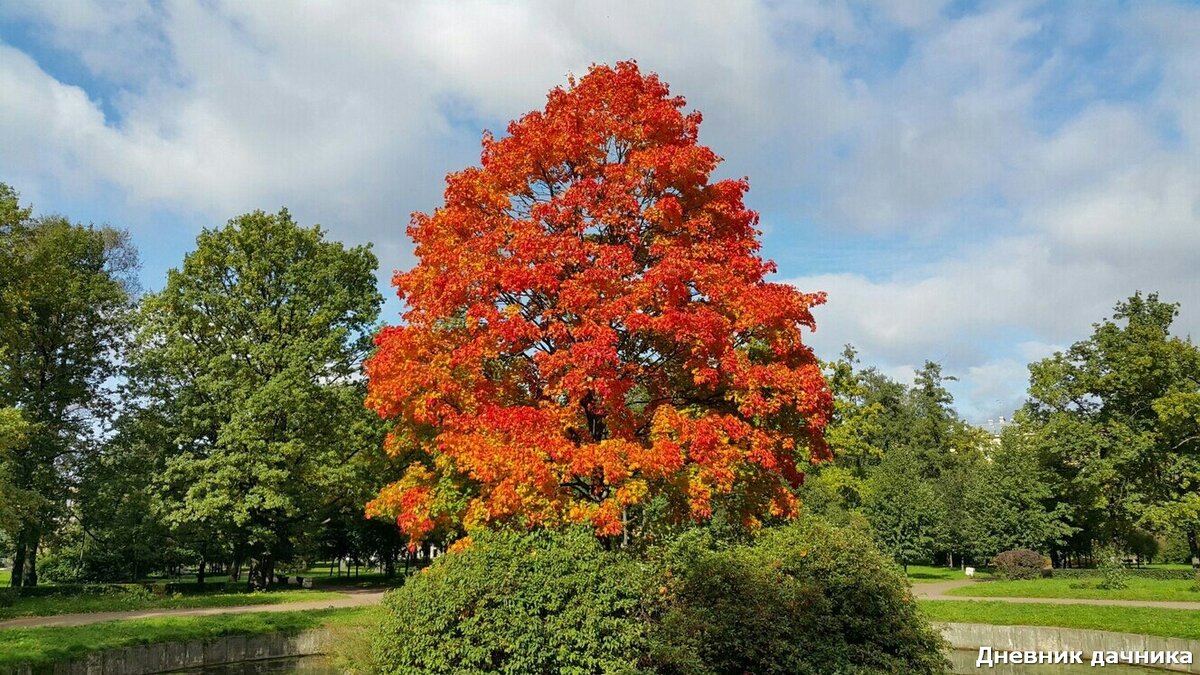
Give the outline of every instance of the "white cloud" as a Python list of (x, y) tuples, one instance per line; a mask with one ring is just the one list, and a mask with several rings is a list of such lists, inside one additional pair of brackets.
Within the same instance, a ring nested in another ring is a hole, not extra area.
[[(772, 211), (771, 231), (783, 239), (802, 221), (816, 234), (846, 231), (939, 251), (939, 257), (884, 275), (863, 268), (815, 276), (786, 270), (802, 288), (830, 291), (815, 344), (830, 357), (847, 341), (894, 373), (932, 357), (963, 378), (964, 407), (1008, 406), (1005, 387), (1019, 393), (1015, 368), (1042, 353), (1032, 345), (1063, 345), (1081, 337), (1116, 301), (1139, 287), (1185, 303), (1180, 329), (1200, 334), (1200, 284), (1194, 272), (1200, 240), (1200, 10), (1171, 5), (1137, 6), (1111, 21), (1125, 28), (1129, 71), (1161, 78), (1147, 94), (1119, 97), (1107, 71), (1075, 78), (1081, 63), (1066, 50), (1104, 39), (1091, 12), (1076, 12), (1061, 20), (1046, 50), (1030, 50), (1056, 18), (1044, 7), (1018, 2), (989, 5), (980, 13), (947, 19), (942, 1), (913, 0), (866, 8), (848, 3), (569, 3), (416, 3), (365, 5), (331, 2), (72, 1), (51, 4), (12, 0), (0, 12), (34, 25), (39, 40), (72, 56), (107, 87), (98, 95), (54, 79), (54, 68), (0, 42), (0, 177), (32, 196), (114, 190), (130, 210), (171, 213), (188, 222), (216, 223), (243, 211), (287, 205), (304, 221), (321, 221), (340, 238), (375, 241), (386, 271), (412, 262), (403, 230), (410, 212), (436, 206), (444, 174), (477, 161), (480, 126), (495, 128), (542, 103), (546, 90), (592, 63), (635, 57), (706, 114), (701, 138), (728, 159), (723, 174), (752, 177), (751, 204)], [(863, 72), (841, 56), (871, 53), (899, 29), (910, 43), (902, 61)]]

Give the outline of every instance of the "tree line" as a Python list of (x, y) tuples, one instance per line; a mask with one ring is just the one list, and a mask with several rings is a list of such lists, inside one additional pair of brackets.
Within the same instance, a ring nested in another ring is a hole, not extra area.
[(1031, 363), (1027, 401), (998, 435), (967, 424), (955, 413), (940, 365), (927, 361), (910, 386), (861, 365), (851, 347), (826, 368), (837, 406), (827, 435), (836, 452), (832, 463), (814, 467), (805, 486), (804, 502), (811, 509), (839, 520), (862, 519), (870, 523), (879, 542), (901, 562), (988, 563), (1001, 551), (1030, 548), (1049, 557), (1055, 566), (1090, 565), (1103, 547), (1141, 562), (1152, 558), (1200, 565), (1197, 533), (1200, 528), (1200, 354), (1190, 337), (1171, 334), (1180, 306), (1140, 292), (1116, 304), (1113, 315), (1094, 324), (1092, 334), (1050, 357)]
[(361, 508), (391, 474), (382, 450), (383, 426), (365, 407), (361, 362), (370, 348), (382, 299), (375, 287), (376, 258), (368, 246), (350, 247), (328, 240), (320, 227), (301, 227), (288, 212), (246, 214), (198, 235), (195, 248), (168, 275), (160, 291), (142, 293), (137, 285), (138, 257), (127, 233), (116, 228), (79, 225), (57, 215), (35, 216), (10, 187), (0, 184), (0, 500), (0, 557), (13, 559), (12, 586), (36, 586), (42, 570), (55, 580), (125, 580), (182, 568), (197, 569), (199, 582), (215, 567), (256, 587), (271, 586), (280, 567), (345, 557), (393, 565), (406, 543), (391, 523), (364, 520)]
[[(333, 559), (371, 560), (391, 570), (409, 543), (390, 514), (374, 520), (363, 517), (363, 505), (403, 478), (405, 467), (387, 455), (388, 424), (362, 404), (367, 391), (361, 364), (372, 353), (382, 299), (375, 287), (376, 258), (369, 246), (350, 247), (327, 239), (322, 228), (299, 226), (287, 211), (249, 213), (204, 232), (156, 292), (142, 292), (137, 283), (138, 256), (126, 231), (76, 223), (59, 215), (35, 215), (9, 186), (0, 183), (0, 558), (13, 560), (12, 585), (35, 586), (43, 574), (55, 581), (127, 580), (188, 568), (202, 580), (216, 570), (257, 587), (270, 586), (279, 572)], [(1029, 548), (1048, 554), (1057, 565), (1087, 564), (1097, 547), (1110, 545), (1146, 559), (1165, 544), (1164, 556), (1197, 563), (1200, 520), (1200, 354), (1190, 339), (1170, 333), (1179, 306), (1139, 292), (1123, 302), (1080, 343), (1032, 365), (1028, 401), (999, 436), (992, 436), (957, 416), (941, 365), (929, 361), (905, 384), (860, 363), (852, 347), (823, 367), (835, 404), (825, 436), (834, 459), (811, 466), (800, 492), (803, 508), (836, 521), (863, 521), (899, 562), (985, 563), (1005, 549)]]

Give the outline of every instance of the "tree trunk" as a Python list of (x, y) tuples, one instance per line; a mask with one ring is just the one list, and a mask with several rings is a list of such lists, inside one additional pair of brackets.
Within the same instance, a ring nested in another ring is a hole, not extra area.
[(272, 554), (268, 553), (259, 558), (252, 558), (250, 570), (248, 577), (251, 590), (267, 590), (273, 586), (275, 581), (274, 566), (274, 562)]
[(13, 566), (11, 574), (10, 585), (15, 588), (19, 588), (23, 586), (23, 579), (24, 563), (26, 555), (26, 550), (23, 536), (19, 534), (15, 543), (16, 547), (15, 549)]
[(1187, 537), (1193, 570), (1200, 570), (1200, 542), (1198, 542), (1198, 535), (1196, 526), (1193, 525), (1188, 528)]
[(205, 583), (205, 573), (206, 561), (204, 557), (202, 556), (199, 561), (197, 573), (197, 583), (200, 589), (203, 590)]
[(23, 562), (22, 581), (24, 587), (36, 587), (38, 582), (37, 573), (37, 556), (40, 543), (40, 529), (36, 527), (31, 527), (27, 530), (25, 542), (25, 557)]

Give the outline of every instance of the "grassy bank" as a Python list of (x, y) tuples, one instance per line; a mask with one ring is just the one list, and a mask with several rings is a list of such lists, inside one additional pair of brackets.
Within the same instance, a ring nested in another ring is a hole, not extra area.
[(48, 616), (71, 613), (86, 613), (153, 609), (228, 607), (250, 605), (269, 605), (329, 599), (341, 597), (337, 592), (310, 590), (281, 590), (277, 591), (250, 593), (213, 593), (209, 594), (156, 596), (148, 593), (136, 593), (120, 592), (84, 595), (29, 597), (17, 597), (11, 606), (0, 606), (0, 620), (31, 616)]
[[(907, 576), (911, 583), (916, 584), (955, 580), (964, 580), (968, 578), (961, 569), (938, 566), (918, 565), (908, 565)], [(990, 574), (980, 571), (976, 573), (976, 579), (990, 578)]]
[(1074, 579), (1068, 578), (1050, 578), (1013, 581), (997, 580), (976, 583), (948, 591), (948, 595), (975, 597), (1013, 597), (1135, 600), (1200, 602), (1200, 592), (1193, 590), (1194, 581), (1178, 580), (1144, 579), (1135, 577), (1127, 580), (1128, 588), (1117, 590), (1106, 590), (1097, 587), (1101, 580), (1097, 578)]
[(107, 622), (71, 627), (0, 629), (0, 668), (24, 664), (43, 664), (80, 658), (92, 652), (145, 644), (205, 639), (236, 635), (255, 635), (278, 632), (295, 633), (324, 626), (356, 626), (368, 623), (377, 607), (296, 612), (260, 613), (185, 617), (171, 617)]
[(1052, 626), (1151, 635), (1189, 639), (1200, 639), (1200, 611), (1149, 608), (1084, 605), (1062, 605), (1031, 603), (1010, 603), (995, 601), (975, 601), (927, 600), (918, 603), (931, 620), (945, 622), (979, 623), (997, 625), (1017, 625)]

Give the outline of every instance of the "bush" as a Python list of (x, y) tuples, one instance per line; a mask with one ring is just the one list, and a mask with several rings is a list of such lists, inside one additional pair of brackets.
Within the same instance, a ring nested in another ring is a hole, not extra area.
[(942, 639), (919, 614), (906, 582), (863, 530), (837, 527), (812, 519), (767, 532), (754, 543), (721, 548), (697, 533), (683, 537), (665, 554), (663, 578), (649, 664), (655, 672), (672, 674), (753, 673), (757, 675), (836, 672), (945, 673)]
[(41, 580), (54, 583), (71, 584), (78, 583), (85, 580), (77, 555), (48, 553), (41, 556), (38, 561), (38, 573)]
[(645, 651), (645, 625), (640, 616), (643, 572), (640, 565), (625, 555), (603, 551), (590, 531), (575, 530), (562, 533), (484, 533), (462, 552), (445, 555), (387, 595), (383, 603), (386, 615), (373, 641), (372, 656), (379, 671), (386, 673), (635, 673), (629, 658)]
[(1107, 590), (1120, 590), (1128, 587), (1128, 574), (1126, 568), (1121, 559), (1120, 553), (1117, 549), (1109, 547), (1101, 550), (1098, 555), (1099, 561), (1098, 569), (1100, 573), (1101, 581), (1097, 584), (1097, 588)]
[(371, 642), (372, 670), (390, 673), (568, 673), (572, 674), (627, 673), (678, 675), (833, 673), (946, 673), (942, 638), (920, 615), (907, 584), (890, 559), (879, 552), (866, 531), (812, 520), (766, 532), (750, 543), (723, 545), (709, 531), (692, 531), (652, 551), (644, 563), (624, 552), (603, 551), (590, 531), (483, 534), (466, 551), (445, 555), (384, 599), (384, 616)]
[[(1133, 578), (1163, 580), (1192, 580), (1194, 572), (1190, 569), (1134, 568), (1125, 568), (1126, 577)], [(1057, 578), (1099, 578), (1103, 575), (1099, 568), (1055, 568), (1052, 574)]]
[(1042, 569), (1046, 567), (1044, 558), (1036, 552), (1028, 549), (1018, 549), (1002, 552), (996, 556), (994, 562), (998, 574), (1008, 580), (1033, 579), (1042, 576)]

